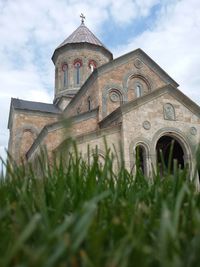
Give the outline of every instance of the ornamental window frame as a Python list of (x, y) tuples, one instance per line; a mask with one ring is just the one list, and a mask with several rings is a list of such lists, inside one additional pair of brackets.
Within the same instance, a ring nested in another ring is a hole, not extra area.
[(76, 85), (80, 85), (81, 81), (81, 73), (82, 61), (81, 59), (77, 59), (74, 61), (75, 75), (75, 83)]
[(62, 65), (63, 79), (63, 88), (69, 87), (68, 86), (68, 65), (65, 61)]
[(92, 60), (89, 61), (88, 66), (91, 72), (92, 73), (97, 67), (97, 62), (96, 61), (92, 59)]

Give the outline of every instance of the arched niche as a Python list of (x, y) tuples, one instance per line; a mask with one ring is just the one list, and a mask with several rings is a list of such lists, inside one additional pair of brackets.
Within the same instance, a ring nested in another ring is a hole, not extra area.
[[(126, 94), (127, 101), (130, 101), (148, 93), (151, 91), (152, 91), (153, 86), (153, 82), (152, 82), (150, 77), (141, 71), (137, 71), (136, 73), (130, 72), (126, 73), (123, 80), (123, 87)], [(140, 94), (138, 94), (138, 89), (139, 87)]]
[[(137, 98), (142, 96), (148, 93), (151, 89), (150, 90), (150, 85), (147, 80), (147, 79), (140, 75), (134, 75), (130, 77), (128, 81), (127, 90), (128, 101), (130, 101)], [(138, 89), (139, 87), (139, 91)]]
[(103, 91), (102, 102), (102, 113), (103, 117), (107, 116), (109, 114), (120, 106), (124, 101), (124, 95), (122, 90), (120, 86), (116, 85), (111, 85), (107, 86), (106, 86)]

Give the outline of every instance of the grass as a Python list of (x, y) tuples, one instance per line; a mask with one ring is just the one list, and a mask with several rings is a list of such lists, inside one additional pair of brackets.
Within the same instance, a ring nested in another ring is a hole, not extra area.
[(6, 163), (7, 173), (0, 178), (0, 266), (37, 267), (63, 266), (82, 267), (134, 267), (150, 266), (155, 267), (199, 266), (200, 260), (200, 195), (196, 191), (194, 185), (188, 178), (188, 171), (176, 169), (174, 176), (167, 172), (163, 178), (155, 174), (152, 180), (145, 177), (139, 170), (134, 178), (122, 165), (117, 174), (113, 172), (113, 157), (108, 150), (104, 166), (100, 165), (96, 153), (90, 166), (76, 153), (69, 158), (69, 164), (61, 160), (59, 164), (50, 165), (46, 157), (40, 159), (37, 173), (32, 165), (18, 167), (10, 163)]

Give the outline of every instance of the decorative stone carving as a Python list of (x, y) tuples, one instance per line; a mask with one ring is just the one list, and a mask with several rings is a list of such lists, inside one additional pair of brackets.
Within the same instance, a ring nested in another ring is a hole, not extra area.
[(145, 130), (149, 130), (151, 127), (151, 125), (149, 121), (144, 121), (143, 123), (143, 127)]
[(195, 127), (191, 127), (190, 130), (191, 135), (194, 135), (194, 137), (197, 133), (197, 129)]
[[(102, 95), (102, 110), (103, 116), (104, 118), (107, 114), (107, 103), (108, 101), (112, 101), (113, 102), (111, 99), (111, 94), (114, 93), (118, 94), (119, 98), (118, 99), (120, 100), (117, 100), (122, 102), (122, 103), (127, 100), (127, 93), (122, 87), (117, 84), (109, 84), (104, 87)], [(116, 98), (114, 95), (114, 102)]]
[(135, 59), (134, 63), (135, 67), (139, 69), (142, 68), (143, 64), (141, 60), (137, 58), (138, 59)]
[(111, 92), (110, 95), (110, 100), (113, 102), (119, 102), (120, 101), (120, 97), (118, 93), (114, 92)]
[(167, 120), (175, 120), (175, 110), (172, 104), (168, 103), (164, 105), (163, 109), (164, 115), (164, 119)]

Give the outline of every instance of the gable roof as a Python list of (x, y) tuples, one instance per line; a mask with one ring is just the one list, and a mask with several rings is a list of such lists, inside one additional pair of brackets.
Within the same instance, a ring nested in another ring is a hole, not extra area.
[(152, 100), (153, 98), (157, 97), (166, 93), (168, 93), (171, 95), (190, 110), (193, 113), (198, 117), (200, 118), (200, 106), (198, 105), (189, 98), (178, 89), (170, 85), (165, 85), (167, 86), (162, 87), (147, 94), (143, 96), (126, 103), (119, 107), (99, 122), (100, 129), (101, 128), (109, 127), (110, 123), (111, 123), (115, 121), (124, 114), (139, 106), (143, 105), (148, 102)]
[(11, 98), (10, 110), (9, 114), (8, 125), (8, 129), (10, 125), (11, 114), (13, 109), (18, 110), (30, 111), (37, 112), (45, 113), (54, 114), (56, 115), (61, 113), (61, 112), (58, 107), (53, 104), (47, 103), (37, 102), (24, 100), (16, 98)]
[(140, 48), (137, 48), (139, 49), (134, 50), (119, 57), (99, 67), (97, 70), (99, 74), (104, 73), (104, 72), (109, 70), (122, 64), (124, 64), (133, 58), (139, 57), (138, 58), (140, 59), (148, 66), (158, 74), (162, 79), (168, 83), (173, 85), (174, 87), (178, 87), (179, 85), (173, 78), (169, 76), (169, 74), (164, 71), (157, 63)]
[(16, 98), (12, 98), (11, 101), (12, 106), (13, 104), (14, 109), (26, 110), (35, 111), (45, 112), (49, 113), (53, 113), (58, 114), (62, 112), (53, 104), (49, 103), (47, 103), (37, 102), (24, 100)]
[(138, 57), (139, 58), (160, 76), (167, 84), (171, 84), (174, 87), (178, 87), (179, 85), (176, 81), (169, 76), (160, 66), (145, 53), (142, 49), (138, 48), (138, 49), (123, 55), (101, 66), (94, 70), (82, 86), (77, 93), (70, 102), (68, 106), (67, 106), (65, 110), (67, 110), (76, 103), (76, 102), (87, 90), (93, 82), (94, 81), (100, 76), (106, 72), (123, 64), (130, 60), (134, 57)]

